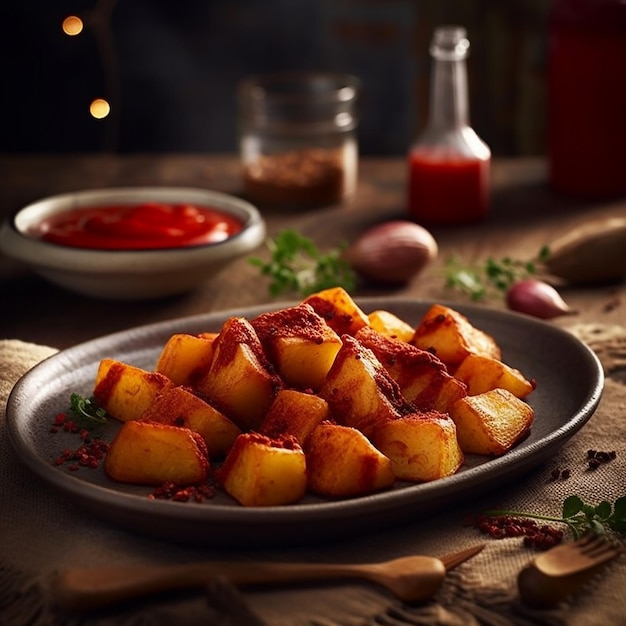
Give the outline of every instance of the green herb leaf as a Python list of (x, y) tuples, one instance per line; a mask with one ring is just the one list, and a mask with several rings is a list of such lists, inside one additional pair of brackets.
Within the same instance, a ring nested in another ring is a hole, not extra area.
[(106, 419), (107, 415), (105, 409), (99, 406), (93, 398), (85, 398), (76, 393), (72, 393), (70, 399), (70, 404), (69, 413), (83, 424), (93, 422), (100, 424), (106, 423)]
[(605, 500), (596, 505), (585, 503), (578, 495), (571, 495), (564, 500), (561, 517), (540, 515), (529, 512), (525, 512), (510, 510), (493, 510), (485, 512), (485, 515), (491, 517), (507, 515), (512, 517), (533, 519), (565, 524), (569, 527), (575, 539), (579, 538), (587, 532), (592, 532), (596, 534), (603, 534), (610, 530), (622, 534), (626, 534), (626, 496), (619, 497), (614, 503)]
[(445, 281), (445, 286), (463, 293), (475, 301), (498, 296), (505, 292), (516, 282), (537, 275), (540, 269), (549, 257), (550, 253), (548, 246), (543, 246), (539, 251), (535, 259), (527, 260), (521, 260), (508, 257), (497, 259), (490, 257), (483, 262), (475, 266), (465, 266), (458, 256), (452, 256), (446, 260), (444, 269)]
[(339, 286), (350, 292), (356, 287), (356, 276), (349, 264), (342, 256), (345, 246), (332, 249), (322, 253), (312, 240), (291, 229), (284, 229), (273, 239), (268, 240), (266, 244), (271, 253), (270, 261), (265, 261), (256, 257), (250, 258), (249, 262), (260, 269), (261, 274), (270, 278), (269, 292), (274, 297), (287, 293), (293, 293), (304, 296), (326, 289)]

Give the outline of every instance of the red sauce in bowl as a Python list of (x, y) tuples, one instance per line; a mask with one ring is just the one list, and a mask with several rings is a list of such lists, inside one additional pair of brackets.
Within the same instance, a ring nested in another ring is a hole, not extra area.
[(106, 250), (132, 250), (186, 247), (222, 242), (243, 229), (242, 221), (226, 212), (211, 208), (182, 203), (176, 204), (151, 202), (131, 205), (102, 206), (68, 210), (45, 218), (31, 230), (31, 234), (46, 241), (70, 247)]

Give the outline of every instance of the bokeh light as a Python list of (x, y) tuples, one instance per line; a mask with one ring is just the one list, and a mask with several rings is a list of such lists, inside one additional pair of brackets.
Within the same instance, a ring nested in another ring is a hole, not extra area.
[(64, 33), (70, 36), (74, 36), (80, 34), (83, 29), (83, 24), (82, 20), (78, 17), (72, 15), (65, 18), (62, 23), (62, 29)]
[(98, 98), (91, 102), (89, 109), (90, 113), (94, 118), (98, 119), (102, 119), (108, 116), (110, 112), (110, 105), (106, 100)]

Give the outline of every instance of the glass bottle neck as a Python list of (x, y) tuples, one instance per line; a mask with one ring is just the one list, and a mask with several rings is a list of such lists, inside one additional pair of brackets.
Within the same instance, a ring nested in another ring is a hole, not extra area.
[(435, 59), (433, 63), (433, 74), (431, 82), (431, 92), (428, 127), (432, 131), (456, 130), (469, 125), (469, 112), (467, 78), (467, 73), (465, 60), (441, 60)]
[(430, 48), (432, 59), (431, 95), (428, 127), (431, 132), (436, 131), (440, 132), (460, 129), (469, 125), (469, 114), (466, 60), (469, 50), (469, 42), (464, 28), (456, 26), (444, 26), (436, 29), (434, 33)]

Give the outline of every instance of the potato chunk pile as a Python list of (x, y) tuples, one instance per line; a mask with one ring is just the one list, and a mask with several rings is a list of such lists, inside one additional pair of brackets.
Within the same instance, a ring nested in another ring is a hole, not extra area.
[(107, 358), (101, 360), (92, 395), (112, 417), (123, 422), (105, 459), (105, 472), (116, 481), (157, 486), (169, 481), (182, 486), (217, 480), (227, 493), (243, 506), (274, 506), (299, 502), (307, 492), (328, 498), (356, 497), (387, 489), (397, 481), (426, 482), (452, 475), (463, 465), (466, 454), (502, 456), (529, 432), (535, 415), (524, 399), (534, 390), (534, 383), (501, 359), (501, 350), (493, 337), (473, 326), (465, 316), (446, 306), (434, 304), (415, 328), (385, 309), (366, 314), (342, 288), (333, 288), (314, 294), (297, 305), (250, 318), (230, 317), (217, 333), (173, 334), (163, 347), (153, 372)]

